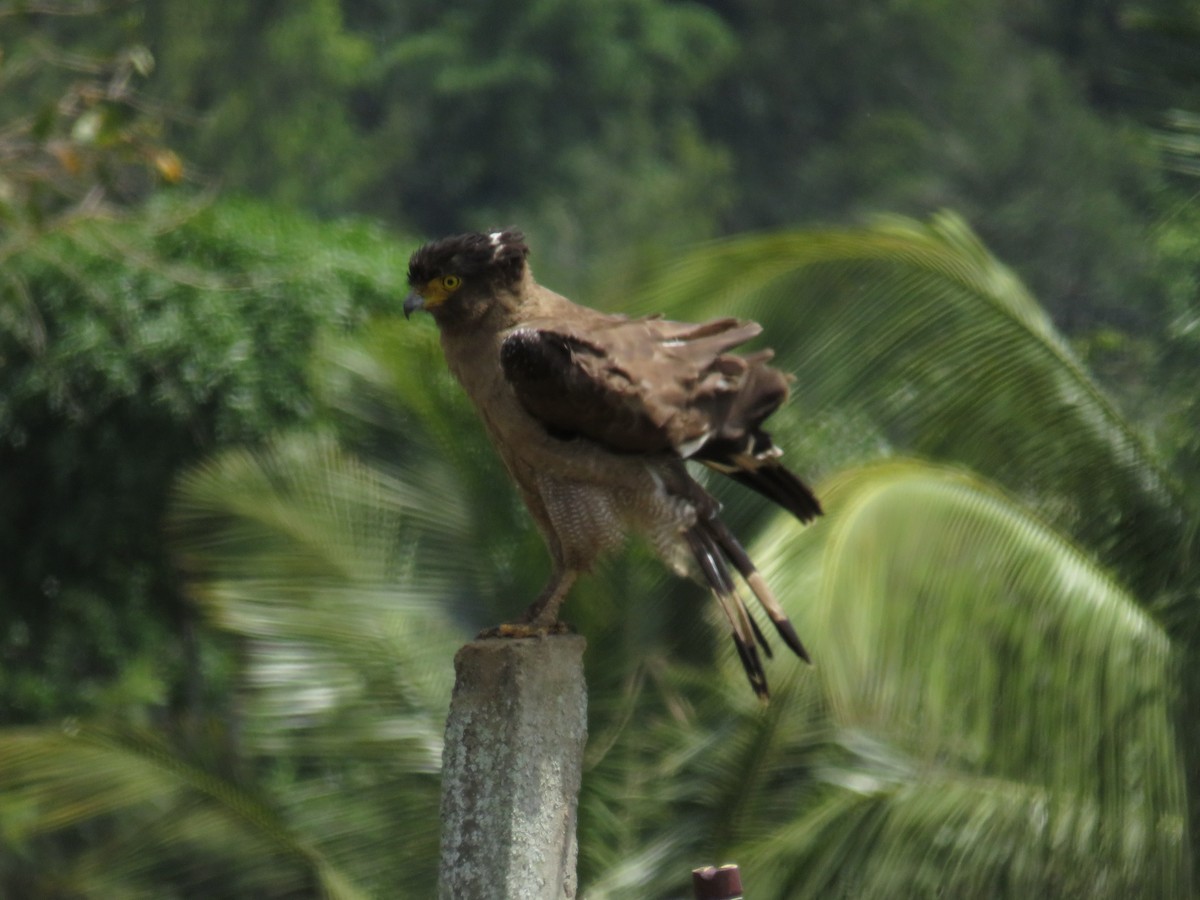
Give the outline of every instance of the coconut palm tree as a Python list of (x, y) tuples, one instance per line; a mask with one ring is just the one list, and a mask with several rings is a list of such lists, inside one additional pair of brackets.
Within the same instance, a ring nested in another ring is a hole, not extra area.
[[(1189, 897), (1196, 729), (1182, 713), (1196, 696), (1187, 502), (1171, 475), (1090, 377), (1013, 274), (987, 253), (962, 222), (947, 214), (925, 224), (895, 220), (858, 230), (797, 232), (736, 239), (702, 248), (655, 279), (637, 305), (683, 318), (736, 314), (761, 320), (796, 388), (776, 427), (799, 467), (820, 472), (828, 516), (808, 531), (731, 491), (724, 498), (816, 657), (813, 669), (779, 658), (770, 667), (775, 697), (763, 708), (748, 694), (703, 616), (699, 590), (661, 577), (636, 548), (580, 586), (566, 613), (589, 639), (590, 739), (581, 808), (581, 879), (585, 897), (678, 896), (693, 865), (736, 858), (753, 896)], [(117, 862), (107, 876), (128, 885), (154, 885), (185, 846), (202, 849), (203, 871), (172, 870), (179, 893), (258, 890), (260, 895), (428, 895), (436, 862), (436, 776), (453, 649), (476, 629), (520, 610), (541, 579), (541, 549), (439, 359), (431, 330), (379, 321), (364, 336), (327, 343), (317, 370), (343, 442), (312, 434), (213, 459), (181, 483), (173, 526), (198, 599), (214, 626), (239, 641), (243, 692), (212, 758), (136, 731), (40, 731), (0, 736), (0, 798), (0, 820), (28, 846), (69, 826), (69, 840)], [(63, 869), (81, 894), (96, 890), (88, 866)], [(134, 825), (170, 822), (151, 842)]]

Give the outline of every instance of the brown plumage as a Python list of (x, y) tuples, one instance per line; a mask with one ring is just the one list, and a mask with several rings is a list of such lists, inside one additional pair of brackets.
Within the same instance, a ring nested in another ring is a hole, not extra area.
[(549, 582), (527, 611), (517, 634), (554, 626), (560, 606), (574, 581), (631, 530), (646, 535), (665, 562), (680, 574), (697, 574), (711, 589), (728, 619), (737, 651), (755, 692), (765, 698), (769, 691), (757, 647), (770, 648), (738, 592), (729, 565), (741, 575), (788, 646), (805, 660), (810, 659), (784, 612), (739, 542), (718, 518), (718, 503), (689, 475), (684, 460), (693, 459), (752, 488), (807, 523), (822, 511), (812, 492), (779, 462), (780, 453), (761, 424), (788, 397), (788, 377), (768, 365), (771, 350), (741, 356), (728, 352), (761, 333), (759, 324), (727, 318), (696, 324), (604, 314), (576, 304), (536, 283), (526, 261), (529, 252), (519, 231), (458, 235), (421, 247), (411, 258), (405, 314), (424, 308), (437, 322), (447, 363), (468, 394), (546, 542), (554, 564)]

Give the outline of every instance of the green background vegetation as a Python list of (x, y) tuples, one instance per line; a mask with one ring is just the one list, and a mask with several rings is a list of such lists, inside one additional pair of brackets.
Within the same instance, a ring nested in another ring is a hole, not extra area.
[(796, 389), (773, 423), (793, 467), (817, 484), (829, 515), (807, 531), (735, 489), (716, 487), (819, 664), (773, 661), (771, 706), (754, 703), (697, 586), (672, 579), (636, 544), (577, 587), (565, 614), (589, 639), (590, 735), (579, 828), (585, 897), (680, 897), (692, 866), (738, 860), (751, 897), (1192, 897), (1200, 803), (1200, 508), (1200, 10), (1184, 0), (1065, 2), (539, 0), (525, 5), (382, 0), (30, 2), (0, 3), (0, 894), (17, 897), (429, 897), (436, 876), (438, 771), (453, 652), (471, 633), (522, 610), (545, 574), (544, 552), (440, 356), (431, 324), (398, 319), (408, 253), (424, 238), (515, 223), (529, 234), (539, 280), (594, 306), (692, 319), (731, 314), (759, 319)]

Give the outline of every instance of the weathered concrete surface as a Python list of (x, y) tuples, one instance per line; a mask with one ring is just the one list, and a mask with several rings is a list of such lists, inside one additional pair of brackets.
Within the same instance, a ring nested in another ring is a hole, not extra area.
[(559, 900), (576, 897), (576, 820), (583, 751), (586, 739), (586, 690), (581, 662), (586, 640), (574, 634), (527, 639), (489, 639), (466, 644), (455, 657), (456, 682), (445, 734), (441, 811), (442, 832), (438, 896), (442, 900)]

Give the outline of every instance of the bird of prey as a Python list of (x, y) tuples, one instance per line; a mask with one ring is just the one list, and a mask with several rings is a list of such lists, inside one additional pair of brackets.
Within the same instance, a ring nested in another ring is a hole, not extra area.
[(727, 317), (697, 324), (605, 314), (576, 304), (537, 283), (527, 262), (528, 250), (520, 231), (454, 235), (421, 247), (410, 258), (405, 316), (424, 309), (436, 320), (447, 365), (466, 391), (547, 545), (552, 561), (551, 577), (517, 626), (502, 626), (495, 633), (514, 635), (543, 633), (556, 627), (559, 608), (575, 580), (632, 531), (646, 536), (665, 563), (677, 573), (697, 576), (712, 590), (729, 623), (736, 648), (756, 695), (768, 696), (766, 676), (756, 644), (770, 656), (770, 647), (742, 599), (730, 569), (736, 570), (760, 602), (785, 643), (806, 662), (810, 659), (785, 613), (738, 540), (719, 518), (719, 504), (689, 473), (684, 461), (692, 460), (744, 484), (808, 523), (822, 512), (814, 493), (780, 463), (780, 453), (761, 424), (787, 398), (789, 377), (769, 366), (770, 349), (740, 356), (729, 351), (760, 334), (759, 324)]

